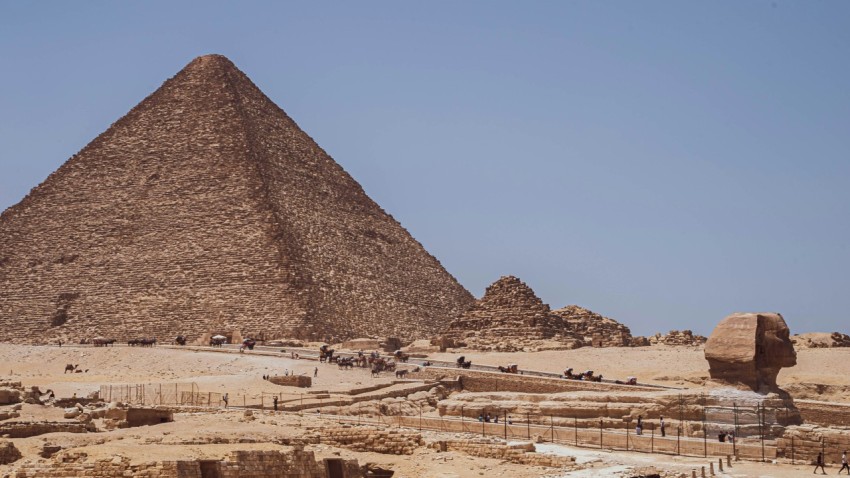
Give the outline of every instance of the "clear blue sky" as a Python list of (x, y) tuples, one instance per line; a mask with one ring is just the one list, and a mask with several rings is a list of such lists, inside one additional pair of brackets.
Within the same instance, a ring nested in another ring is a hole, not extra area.
[(683, 327), (707, 334), (723, 316), (736, 311), (779, 311), (795, 332), (850, 330), (850, 2), (828, 1), (667, 2), (465, 1), (402, 2), (23, 2), (0, 0), (0, 210), (7, 208), (194, 57), (205, 53), (224, 53), (308, 132), (476, 296), (502, 274), (522, 277), (552, 308), (575, 303), (622, 321), (641, 335)]

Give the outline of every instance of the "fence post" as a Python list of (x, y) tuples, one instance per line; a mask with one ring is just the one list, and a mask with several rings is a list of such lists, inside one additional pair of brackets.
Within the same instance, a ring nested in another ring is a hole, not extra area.
[(530, 439), (530, 415), (527, 411), (527, 421), (526, 419), (527, 425), (527, 438)]
[[(486, 432), (485, 425), (486, 422), (482, 419), (481, 421), (482, 425), (482, 436), (486, 436)], [(482, 410), (482, 414), (483, 416), (483, 412)]]
[(603, 448), (603, 420), (604, 419), (600, 418), (599, 426), (601, 427), (599, 429), (600, 433), (600, 448)]
[(677, 455), (681, 454), (680, 453), (680, 441), (682, 429), (681, 423), (680, 423), (677, 428)]
[(705, 409), (703, 409), (704, 414), (703, 415), (703, 422), (704, 442), (704, 457), (707, 457), (707, 427), (706, 420)]
[(655, 427), (653, 423), (651, 430), (651, 453), (654, 453), (654, 429)]
[(627, 424), (626, 429), (626, 451), (630, 450), (629, 449), (629, 436), (630, 434), (629, 429), (630, 431), (630, 425)]
[(761, 414), (760, 415), (761, 444), (762, 452), (762, 462), (765, 462), (765, 448), (764, 441), (765, 429), (764, 431), (765, 426), (764, 407), (762, 403), (760, 403)]
[(504, 438), (507, 442), (507, 412), (505, 409), (504, 414), (503, 422), (504, 424)]
[(575, 441), (576, 447), (578, 444), (578, 437), (577, 420), (577, 416), (574, 416), (574, 427), (575, 437)]
[(554, 437), (554, 430), (553, 417), (554, 416), (550, 415), (550, 426), (551, 438), (551, 442), (554, 443), (555, 442)]
[(464, 417), (464, 407), (462, 404), (461, 409), (461, 432), (465, 432)]
[(422, 406), (420, 402), (419, 409), (419, 427), (420, 433), (422, 430)]

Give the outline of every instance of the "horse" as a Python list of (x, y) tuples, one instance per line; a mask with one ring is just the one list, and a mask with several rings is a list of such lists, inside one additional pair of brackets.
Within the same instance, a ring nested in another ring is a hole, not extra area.
[(372, 365), (374, 366), (371, 369), (371, 375), (374, 379), (374, 377), (378, 377), (381, 371), (381, 369), (376, 366)]
[(397, 350), (394, 354), (394, 355), (400, 362), (407, 363), (409, 358), (409, 354), (407, 354), (401, 351), (402, 350)]
[(395, 373), (396, 378), (405, 378), (408, 372), (408, 370), (397, 370)]
[(211, 338), (209, 342), (209, 346), (214, 347), (222, 347), (226, 339), (220, 338)]
[(184, 346), (186, 345), (187, 341), (186, 337), (182, 335), (178, 335), (175, 339), (175, 341), (174, 341), (177, 345)]
[(150, 339), (144, 338), (146, 339), (141, 339), (140, 344), (141, 346), (146, 347), (152, 347), (156, 345), (157, 339), (155, 338)]
[(127, 343), (128, 346), (134, 346), (141, 345), (142, 340), (140, 339), (129, 339)]

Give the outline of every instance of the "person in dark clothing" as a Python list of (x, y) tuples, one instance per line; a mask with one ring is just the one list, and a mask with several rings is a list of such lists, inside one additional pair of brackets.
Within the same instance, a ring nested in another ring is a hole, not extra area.
[(666, 436), (666, 432), (664, 418), (663, 416), (660, 416), (660, 432), (662, 437), (664, 437)]
[(819, 453), (816, 460), (816, 465), (813, 473), (814, 475), (819, 467), (822, 471), (822, 474), (826, 475), (825, 474), (823, 453)]
[(839, 471), (838, 474), (839, 474), (846, 469), (847, 470), (847, 474), (850, 475), (850, 465), (848, 465), (847, 456), (847, 451), (845, 450), (842, 455), (842, 467)]
[(279, 397), (275, 396), (273, 398), (273, 406), (275, 411), (278, 411), (278, 398)]

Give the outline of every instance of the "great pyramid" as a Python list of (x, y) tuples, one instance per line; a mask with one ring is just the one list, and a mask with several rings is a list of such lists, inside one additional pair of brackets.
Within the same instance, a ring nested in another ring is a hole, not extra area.
[(153, 337), (169, 340), (179, 333), (194, 338), (204, 333), (236, 331), (243, 335), (331, 340), (365, 336), (411, 339), (433, 335), (469, 306), (474, 298), (401, 225), (367, 196), (361, 186), (225, 57), (211, 54), (197, 58), (64, 164), (18, 204), (0, 214), (0, 340), (19, 342), (74, 341), (99, 335), (116, 338)]

